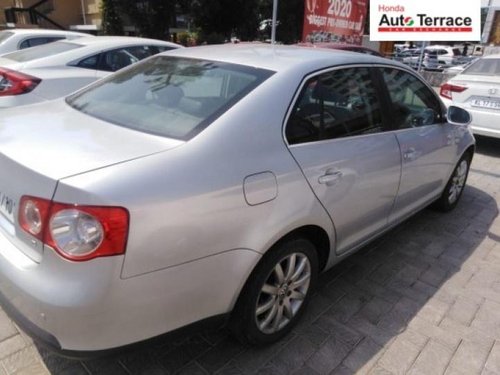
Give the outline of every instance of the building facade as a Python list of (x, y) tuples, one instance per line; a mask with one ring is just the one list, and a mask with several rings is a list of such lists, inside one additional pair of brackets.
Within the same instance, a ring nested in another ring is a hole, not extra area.
[[(30, 27), (53, 28), (75, 29), (93, 31), (99, 31), (102, 23), (101, 4), (101, 0), (47, 0), (43, 1), (37, 0), (0, 0), (0, 26)], [(6, 10), (11, 15), (6, 15)]]

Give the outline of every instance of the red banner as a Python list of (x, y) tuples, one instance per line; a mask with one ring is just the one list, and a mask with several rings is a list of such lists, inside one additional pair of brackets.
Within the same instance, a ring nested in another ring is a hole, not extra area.
[(303, 33), (303, 41), (314, 43), (329, 42), (338, 43), (361, 44), (365, 22), (368, 3), (368, 0), (305, 0), (304, 22)]

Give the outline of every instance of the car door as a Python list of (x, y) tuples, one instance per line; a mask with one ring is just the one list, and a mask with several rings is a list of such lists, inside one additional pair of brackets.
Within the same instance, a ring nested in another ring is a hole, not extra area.
[(399, 182), (401, 165), (399, 145), (394, 134), (386, 131), (383, 120), (383, 110), (370, 67), (346, 67), (313, 75), (304, 82), (286, 123), (285, 134), (290, 151), (302, 170), (316, 196), (328, 212), (335, 226), (337, 242), (335, 247), (337, 253), (342, 253), (362, 243), (386, 226), (389, 214), (396, 196)]
[(398, 194), (393, 211), (390, 216), (390, 222), (397, 221), (424, 206), (440, 195), (448, 178), (458, 151), (453, 126), (446, 123), (443, 113), (443, 107), (433, 91), (414, 74), (400, 69), (391, 67), (380, 69), (388, 91), (387, 95), (392, 101), (391, 122), (401, 149), (402, 169), (401, 180)]

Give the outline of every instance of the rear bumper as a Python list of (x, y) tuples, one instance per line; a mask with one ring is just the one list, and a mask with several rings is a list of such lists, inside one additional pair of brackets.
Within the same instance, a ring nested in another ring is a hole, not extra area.
[(480, 110), (473, 108), (466, 109), (471, 113), (472, 119), (470, 126), (474, 134), (498, 138), (500, 138), (500, 111), (496, 110)]
[(60, 344), (58, 340), (51, 334), (45, 331), (31, 321), (25, 316), (0, 292), (0, 304), (5, 312), (8, 314), (9, 318), (13, 320), (20, 328), (39, 343), (53, 351), (57, 352), (62, 353), (62, 349)]
[(95, 259), (91, 261), (77, 263), (64, 260), (53, 251), (46, 248), (41, 263), (36, 263), (19, 251), (8, 239), (7, 235), (0, 227), (0, 302), (12, 319), (38, 340), (53, 350), (68, 356), (86, 356), (90, 353), (122, 347), (167, 333), (201, 320), (230, 312), (247, 277), (260, 258), (260, 254), (247, 250), (232, 250), (174, 267), (127, 279), (120, 279), (123, 257), (119, 256)]
[[(26, 333), (38, 343), (53, 352), (61, 356), (74, 359), (92, 359), (99, 357), (110, 355), (119, 350), (123, 350), (135, 348), (141, 345), (147, 345), (151, 340), (147, 340), (121, 347), (103, 350), (91, 351), (81, 351), (67, 350), (63, 349), (58, 341), (54, 336), (35, 325), (16, 309), (5, 296), (0, 293), (0, 304), (9, 317)], [(221, 314), (223, 315), (214, 316), (191, 324), (160, 336), (163, 338), (175, 339), (209, 329), (220, 328), (229, 320), (229, 314)]]

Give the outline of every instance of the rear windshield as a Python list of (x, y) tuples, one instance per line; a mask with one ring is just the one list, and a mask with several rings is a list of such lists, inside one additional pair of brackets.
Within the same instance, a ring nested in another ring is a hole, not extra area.
[(496, 58), (486, 58), (484, 59), (480, 59), (473, 63), (467, 68), (463, 72), (462, 74), (480, 75), (491, 76), (496, 76), (500, 75), (500, 59)]
[(4, 58), (18, 62), (25, 62), (54, 55), (82, 47), (82, 45), (64, 41), (60, 41), (51, 43), (38, 46), (13, 52), (2, 56)]
[(6, 31), (2, 31), (4, 32), (0, 32), (0, 44), (2, 43), (12, 36), (14, 33)]
[(176, 139), (187, 140), (197, 134), (266, 79), (274, 73), (270, 71), (246, 66), (203, 60), (180, 58), (169, 56), (158, 56), (146, 60), (109, 77), (82, 91), (67, 98), (67, 102), (76, 109), (93, 116), (115, 124), (140, 131)]

